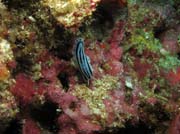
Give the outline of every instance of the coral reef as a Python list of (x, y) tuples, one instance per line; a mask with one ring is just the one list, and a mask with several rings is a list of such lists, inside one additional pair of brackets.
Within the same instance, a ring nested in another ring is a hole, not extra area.
[(0, 125), (0, 131), (2, 134), (9, 125), (10, 121), (14, 119), (16, 116), (16, 115), (19, 111), (17, 105), (17, 104), (13, 95), (7, 90), (3, 91), (1, 91), (0, 96), (0, 103), (1, 101), (0, 108), (0, 115), (1, 113), (0, 120), (1, 124)]
[[(9, 125), (10, 121), (16, 118), (16, 115), (19, 111), (15, 98), (9, 90), (10, 86), (13, 84), (14, 80), (12, 77), (11, 73), (12, 67), (11, 69), (10, 63), (14, 61), (14, 58), (12, 48), (11, 49), (12, 44), (8, 42), (5, 38), (6, 33), (3, 30), (5, 29), (1, 28), (0, 29), (1, 32), (0, 37), (0, 133), (3, 133)], [(2, 5), (2, 3), (0, 3), (0, 12), (5, 15), (6, 15), (6, 10), (5, 6)]]
[(42, 0), (42, 4), (49, 7), (52, 12), (52, 13), (57, 20), (66, 27), (78, 26), (84, 19), (86, 17), (92, 15), (92, 12), (96, 9), (97, 3), (101, 0), (67, 0), (69, 1), (63, 0)]
[(22, 133), (25, 134), (40, 134), (41, 133), (40, 128), (38, 128), (37, 124), (30, 119), (26, 119), (25, 121), (24, 119), (24, 123)]
[(7, 42), (7, 40), (0, 38), (0, 58), (1, 56), (0, 63), (0, 81), (1, 83), (6, 81), (7, 83), (8, 79), (9, 77), (10, 79), (10, 72), (7, 66), (8, 62), (9, 62), (13, 60), (13, 52), (12, 52), (10, 43)]
[[(163, 134), (165, 133), (174, 134), (179, 134), (179, 121), (180, 95), (179, 91), (180, 81), (180, 27), (179, 20), (180, 12), (179, 10), (180, 4), (178, 0), (159, 1), (151, 0), (149, 1), (143, 0), (43, 0), (36, 1), (32, 0), (26, 1), (18, 0), (1, 0), (0, 3), (0, 133), (5, 134), (14, 132), (20, 134), (100, 134), (132, 133)], [(74, 59), (74, 48), (75, 40), (79, 37), (83, 38), (85, 53), (88, 56), (93, 69), (93, 76), (89, 82), (85, 82)]]

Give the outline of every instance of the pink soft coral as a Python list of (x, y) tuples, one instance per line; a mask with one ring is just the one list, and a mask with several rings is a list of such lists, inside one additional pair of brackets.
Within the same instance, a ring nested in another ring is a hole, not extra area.
[(93, 131), (98, 130), (102, 127), (91, 122), (90, 113), (89, 115), (88, 109), (85, 103), (78, 101), (76, 97), (71, 95), (69, 92), (65, 93), (58, 89), (56, 90), (50, 90), (48, 93), (48, 98), (55, 103), (57, 103), (62, 110), (64, 112), (59, 116), (58, 121), (59, 126), (61, 126), (60, 133), (64, 133), (64, 134), (68, 133), (76, 134), (79, 132), (83, 132), (87, 134), (87, 133)]
[(11, 91), (17, 98), (19, 102), (25, 105), (26, 104), (32, 103), (31, 102), (33, 95), (34, 97), (35, 91), (35, 84), (30, 77), (22, 73), (20, 74), (18, 74), (15, 79), (16, 81), (15, 86), (14, 84), (11, 88)]

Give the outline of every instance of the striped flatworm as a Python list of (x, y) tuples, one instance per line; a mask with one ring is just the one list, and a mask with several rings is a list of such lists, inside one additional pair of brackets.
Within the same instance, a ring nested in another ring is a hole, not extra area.
[(84, 40), (82, 38), (78, 38), (77, 40), (76, 38), (75, 46), (75, 50), (74, 55), (75, 53), (75, 59), (78, 65), (80, 71), (84, 80), (87, 81), (89, 81), (89, 78), (90, 80), (93, 74), (93, 71), (92, 66), (91, 66), (89, 57), (85, 54), (84, 49)]

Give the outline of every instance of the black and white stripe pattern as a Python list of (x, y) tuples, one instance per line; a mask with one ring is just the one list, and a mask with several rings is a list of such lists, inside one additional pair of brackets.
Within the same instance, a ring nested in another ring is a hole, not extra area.
[(78, 38), (76, 41), (75, 46), (75, 58), (77, 62), (79, 69), (84, 79), (84, 80), (89, 81), (87, 80), (91, 79), (92, 75), (93, 75), (93, 71), (92, 66), (91, 66), (89, 57), (85, 55), (84, 48), (84, 42), (82, 38)]

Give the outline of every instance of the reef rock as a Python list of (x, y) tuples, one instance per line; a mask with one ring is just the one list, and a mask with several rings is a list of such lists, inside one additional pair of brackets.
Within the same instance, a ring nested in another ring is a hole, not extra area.
[(7, 67), (9, 62), (13, 60), (13, 53), (11, 49), (11, 45), (7, 40), (0, 38), (0, 87), (1, 91), (3, 88), (2, 86), (10, 84), (10, 72), (8, 67)]
[(2, 133), (7, 126), (8, 126), (10, 121), (14, 118), (15, 118), (16, 114), (18, 111), (18, 107), (17, 107), (15, 99), (13, 95), (8, 91), (9, 89), (9, 87), (13, 81), (13, 80), (10, 76), (10, 67), (9, 69), (8, 64), (13, 58), (13, 53), (11, 49), (11, 44), (6, 40), (0, 37), (0, 123), (0, 133)]
[(18, 111), (19, 111), (17, 106), (16, 103), (14, 96), (8, 91), (6, 90), (2, 91), (0, 93), (0, 123), (1, 121), (0, 126), (0, 133), (2, 133), (6, 127), (8, 127), (10, 121), (14, 118), (15, 118), (16, 115)]
[(93, 11), (95, 11), (97, 3), (101, 0), (42, 0), (42, 4), (50, 8), (51, 12), (58, 21), (66, 27), (69, 27), (76, 26), (81, 23), (84, 19), (86, 17), (91, 15)]
[(12, 52), (10, 43), (4, 39), (0, 38), (0, 55), (1, 59), (0, 57), (0, 62), (6, 62), (7, 60), (11, 60), (13, 57), (13, 53)]

